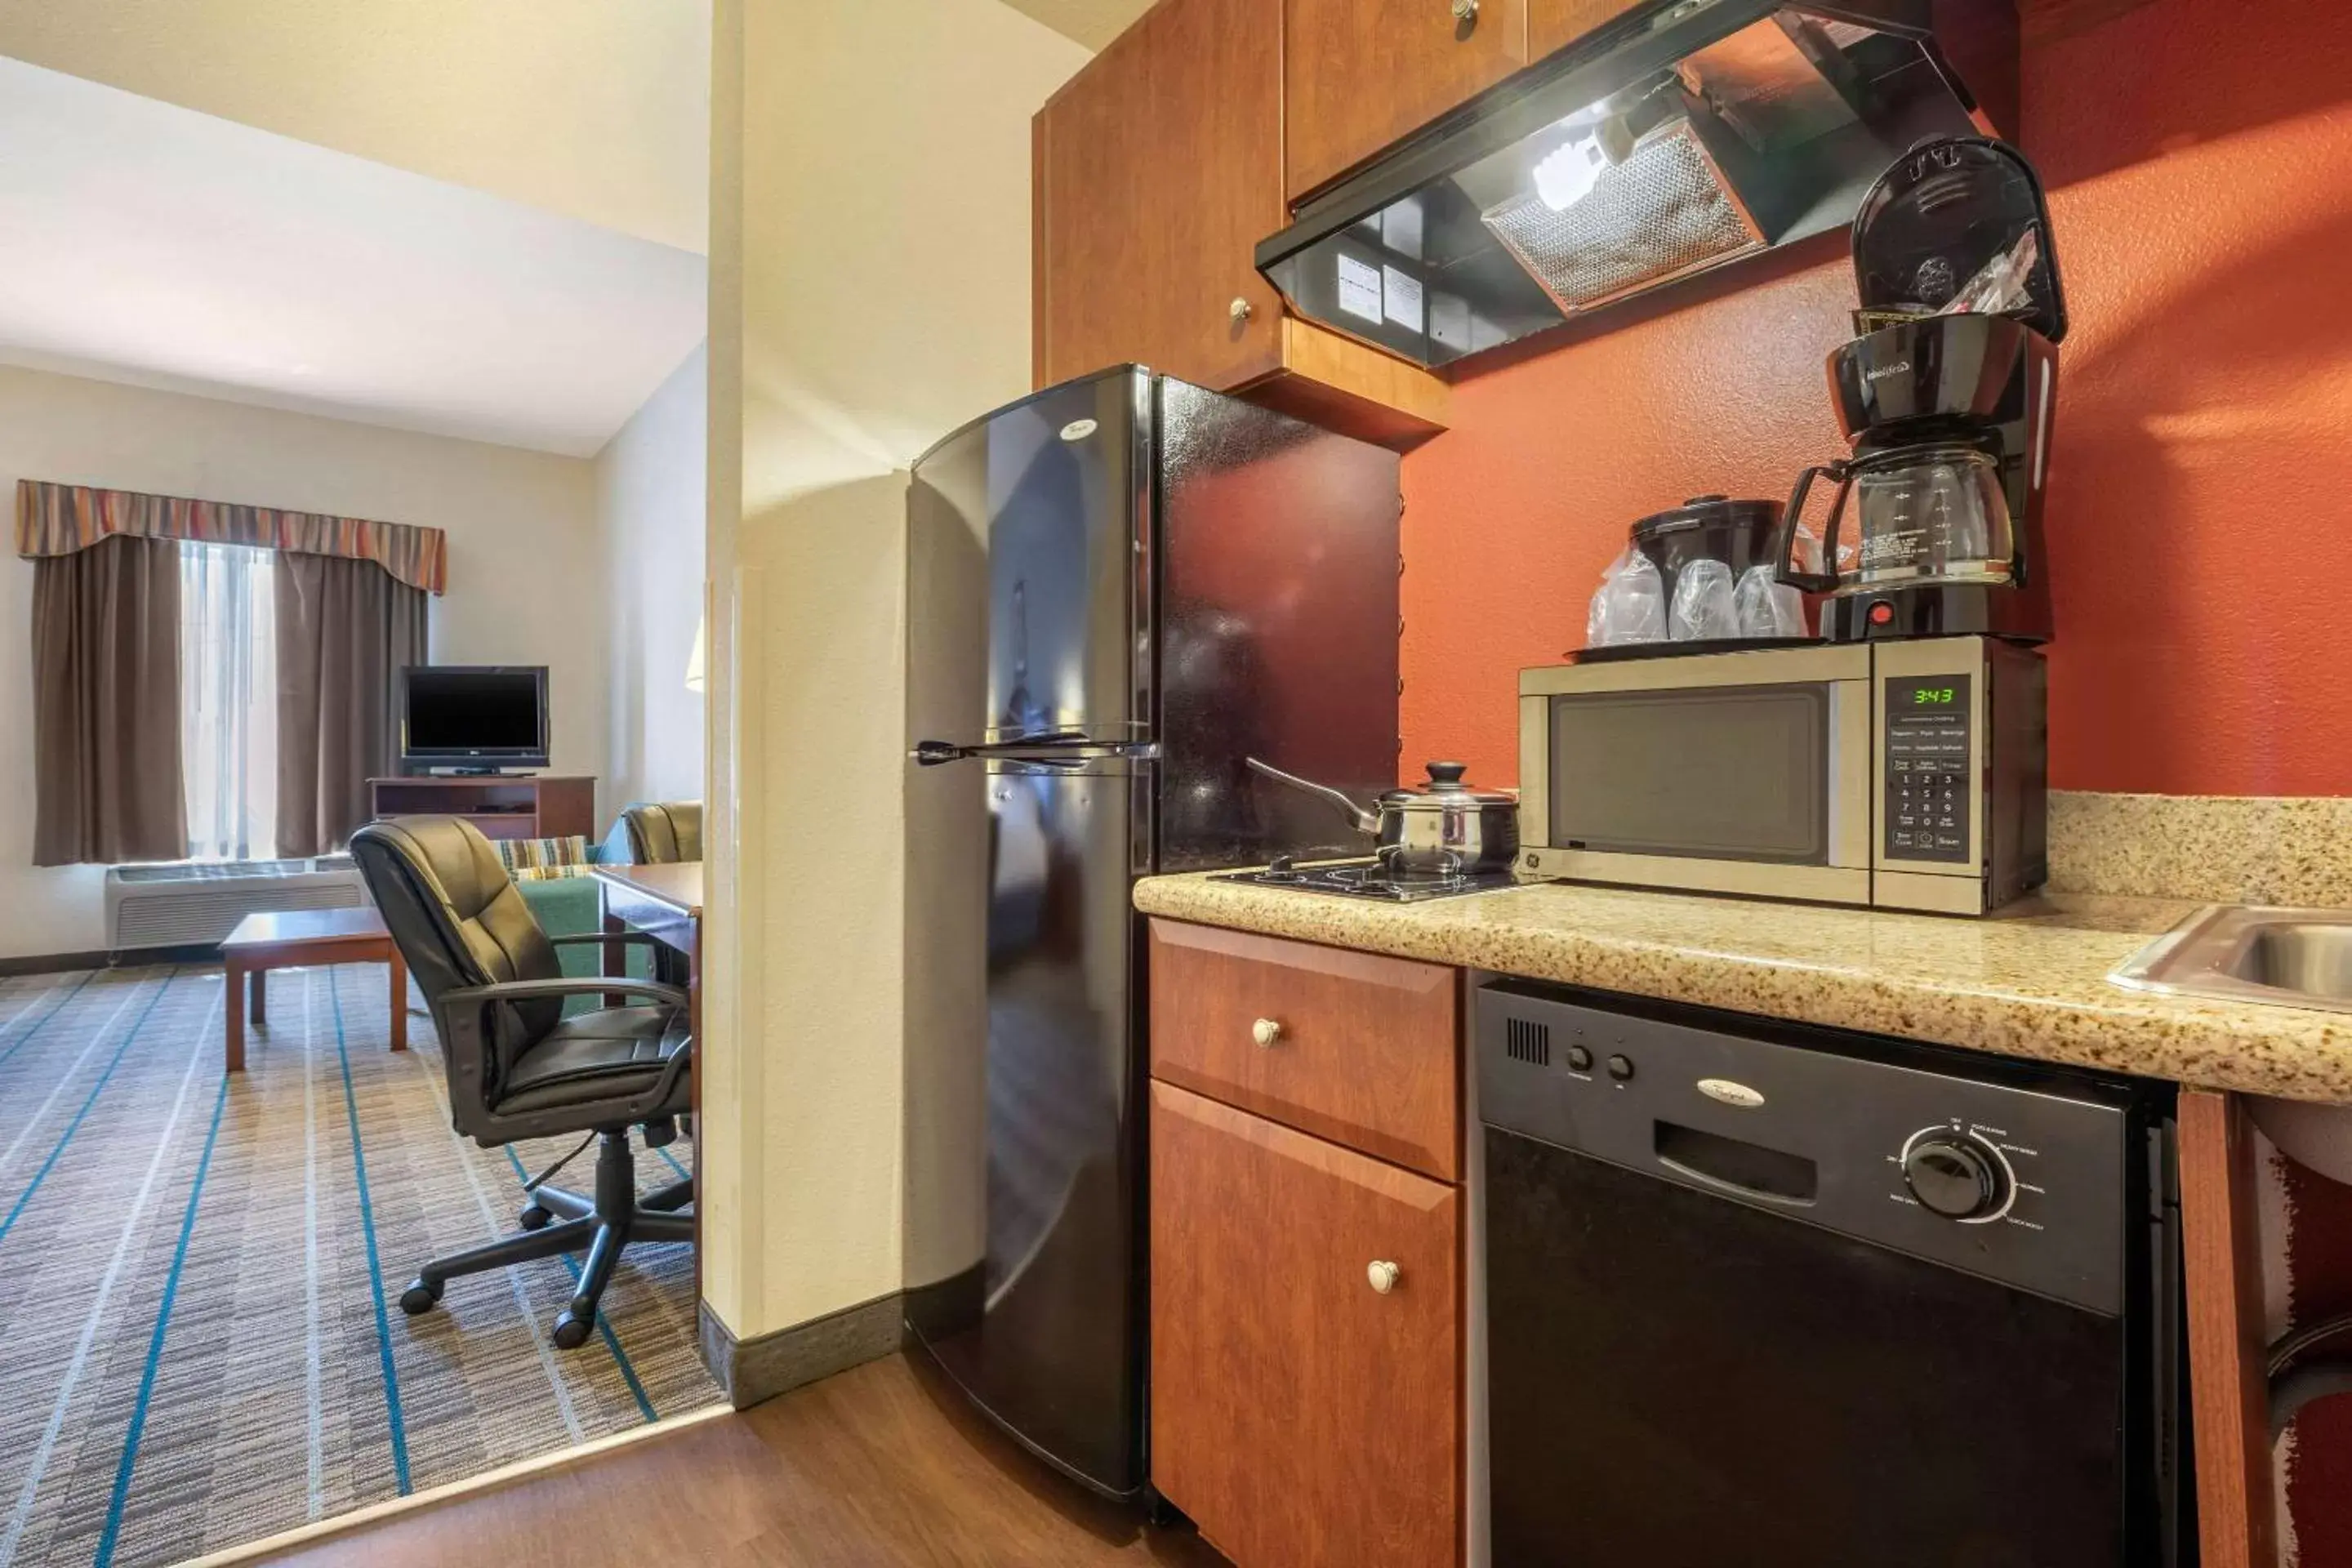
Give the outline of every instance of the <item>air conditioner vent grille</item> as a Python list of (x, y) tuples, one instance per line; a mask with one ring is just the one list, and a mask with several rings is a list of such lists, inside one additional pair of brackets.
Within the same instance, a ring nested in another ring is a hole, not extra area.
[(107, 939), (110, 950), (216, 943), (228, 935), (247, 914), (363, 907), (368, 899), (357, 869), (315, 869), (310, 861), (120, 867), (109, 872), (105, 891)]
[(121, 882), (157, 883), (196, 881), (228, 881), (306, 875), (318, 868), (309, 858), (236, 861), (190, 861), (115, 867), (110, 875)]

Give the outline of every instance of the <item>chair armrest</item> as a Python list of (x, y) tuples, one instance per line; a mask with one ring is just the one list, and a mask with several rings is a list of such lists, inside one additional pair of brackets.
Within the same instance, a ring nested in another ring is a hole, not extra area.
[(621, 976), (592, 976), (505, 982), (483, 986), (457, 988), (443, 993), (440, 1001), (452, 1007), (470, 1007), (479, 1011), (491, 1004), (615, 993), (646, 997), (683, 1010), (690, 1001), (684, 988), (665, 983)]

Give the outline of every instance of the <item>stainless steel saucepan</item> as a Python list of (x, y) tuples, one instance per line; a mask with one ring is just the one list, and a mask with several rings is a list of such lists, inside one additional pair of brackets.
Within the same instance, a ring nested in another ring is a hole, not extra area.
[(1472, 875), (1510, 868), (1516, 858), (1518, 840), (1517, 799), (1510, 793), (1475, 789), (1465, 783), (1465, 764), (1443, 761), (1426, 763), (1427, 783), (1422, 787), (1392, 789), (1380, 795), (1373, 809), (1363, 806), (1341, 791), (1293, 775), (1253, 757), (1244, 759), (1252, 770), (1331, 804), (1358, 829), (1375, 840), (1375, 855), (1397, 871), (1436, 876)]

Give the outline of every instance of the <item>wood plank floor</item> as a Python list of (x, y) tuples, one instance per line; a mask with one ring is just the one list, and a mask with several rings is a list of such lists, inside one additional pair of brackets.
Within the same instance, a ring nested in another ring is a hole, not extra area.
[(979, 1418), (929, 1368), (892, 1356), (730, 1417), (706, 1422), (495, 1491), (421, 1510), (268, 1560), (289, 1568), (352, 1568), (469, 1562), (506, 1568), (598, 1568), (604, 1564), (728, 1563), (759, 1568), (870, 1568), (898, 1563), (1051, 1568), (1160, 1564), (1173, 1568), (1222, 1568), (1224, 1560), (1189, 1531), (1152, 1529), (1051, 1473)]

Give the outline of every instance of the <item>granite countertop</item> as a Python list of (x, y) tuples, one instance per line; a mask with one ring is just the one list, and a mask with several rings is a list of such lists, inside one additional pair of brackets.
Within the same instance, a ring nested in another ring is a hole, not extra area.
[(1705, 1005), (2305, 1100), (2352, 1101), (2352, 1015), (2177, 998), (2123, 990), (2104, 978), (2120, 963), (2196, 906), (2164, 900), (2060, 895), (2027, 900), (1984, 921), (1547, 883), (1404, 906), (1228, 882), (1196, 874), (1148, 878), (1135, 889), (1136, 907), (1151, 915)]

